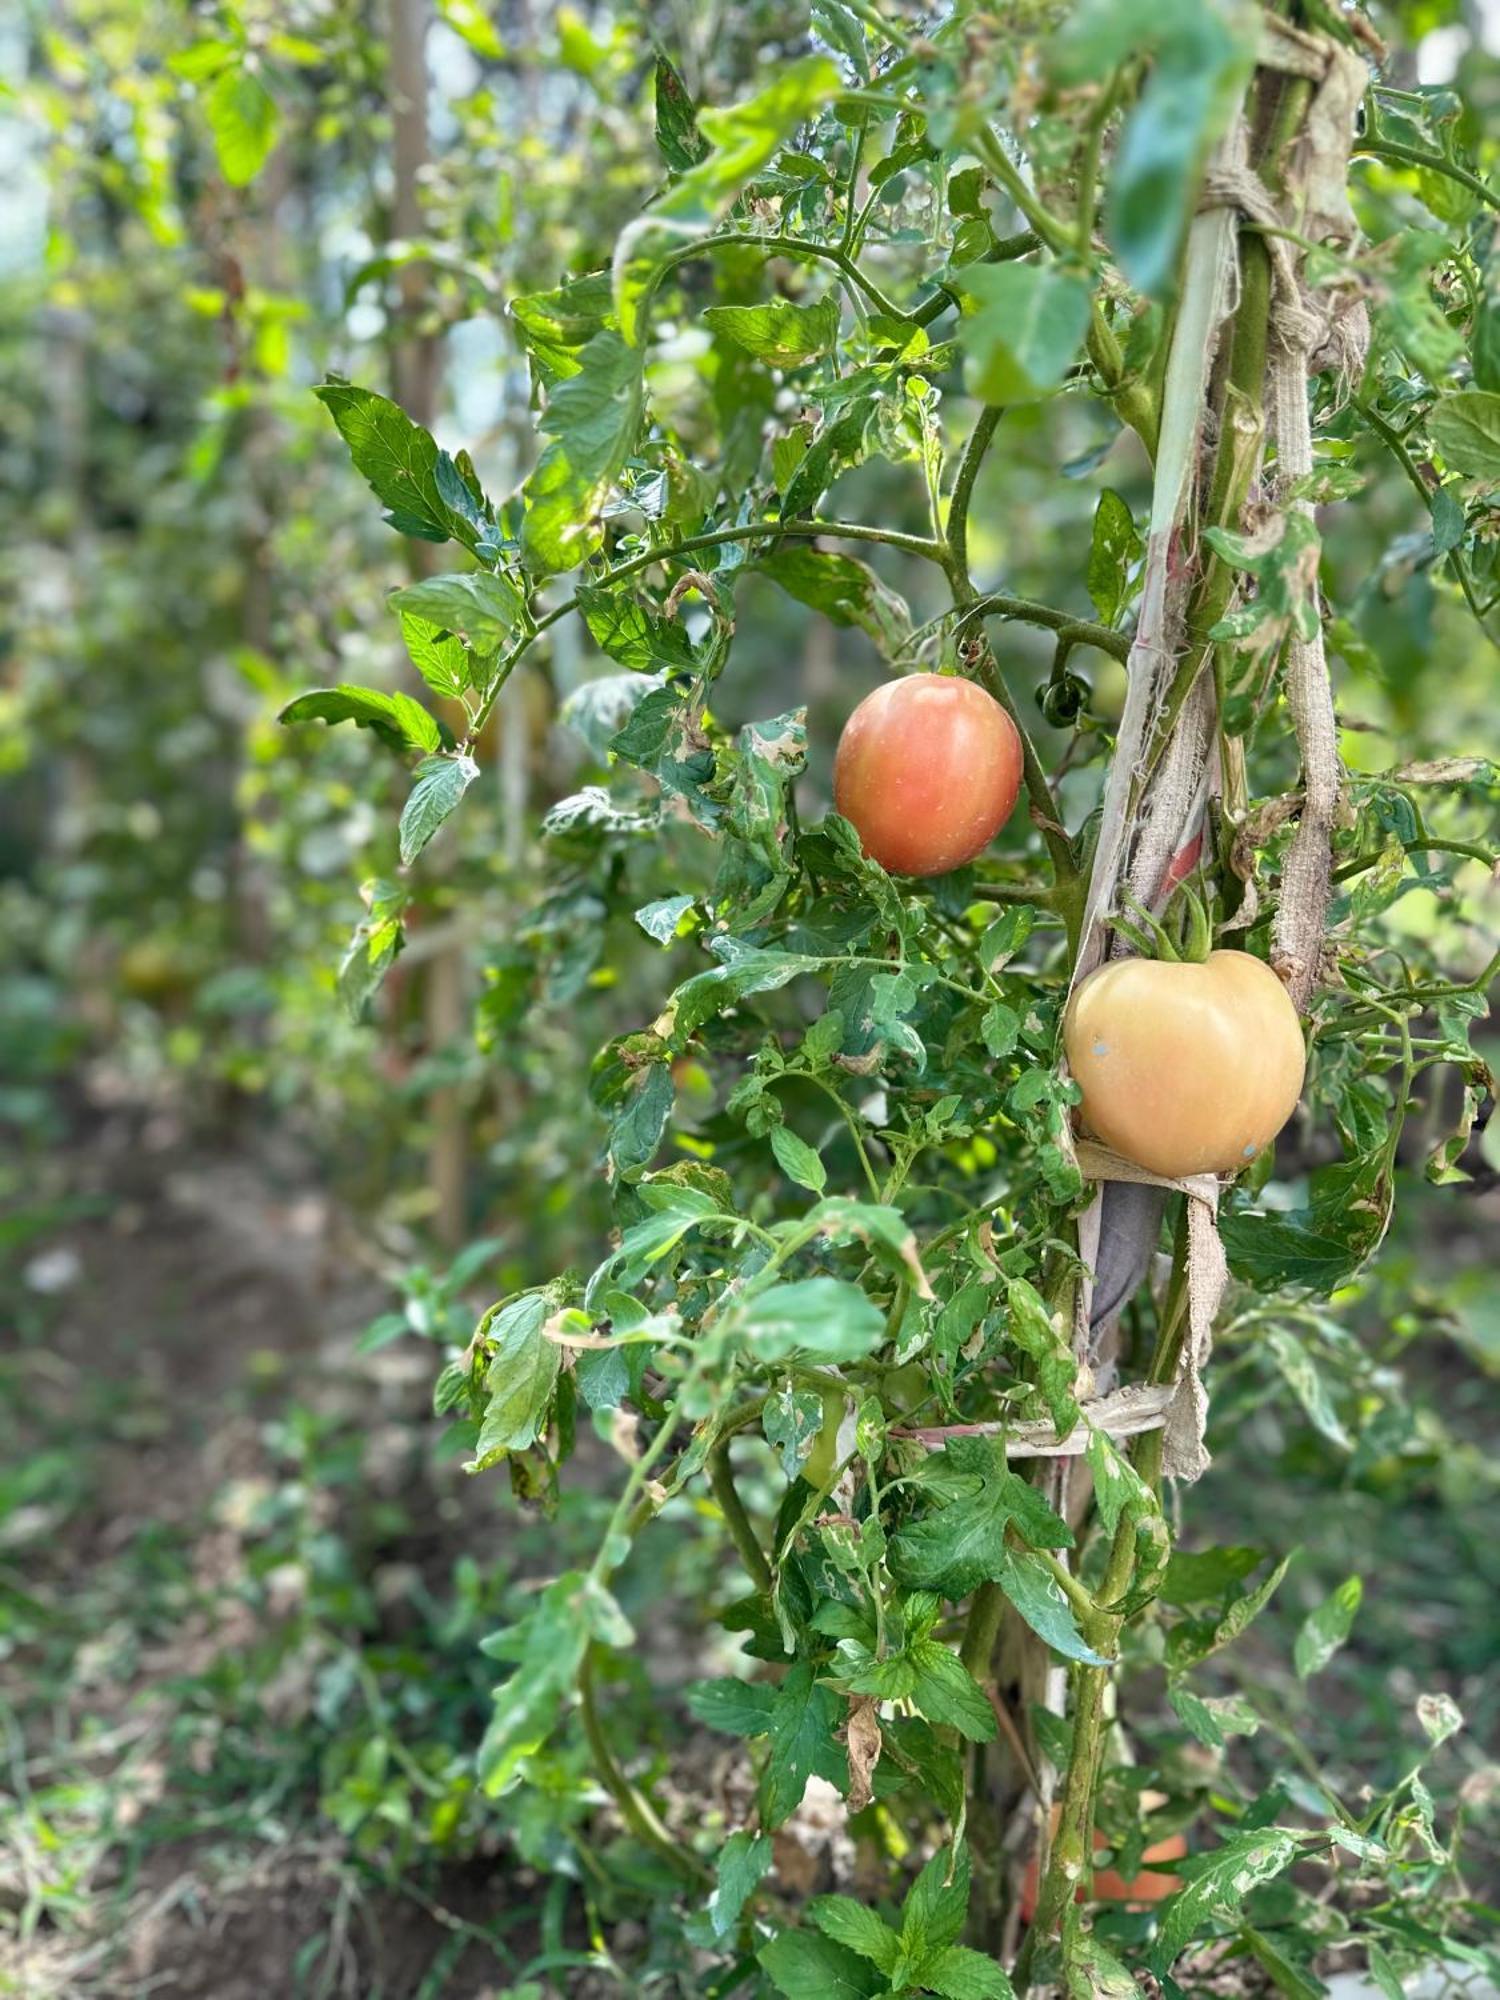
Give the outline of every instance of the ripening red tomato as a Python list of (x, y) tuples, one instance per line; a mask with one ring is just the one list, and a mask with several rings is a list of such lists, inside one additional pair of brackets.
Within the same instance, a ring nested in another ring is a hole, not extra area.
[(993, 837), (1015, 806), (1023, 773), (1020, 735), (1006, 711), (977, 683), (949, 676), (916, 674), (882, 685), (856, 707), (842, 731), (834, 765), (835, 806), (856, 828), (866, 853), (893, 873), (928, 877), (948, 872), (972, 860)]
[(1106, 963), (1078, 984), (1065, 1013), (1064, 1040), (1069, 1066), (1082, 1091), (1082, 1119), (1087, 1130), (1114, 1151), (1163, 1177), (1240, 1170), (1277, 1136), (1297, 1104), (1306, 1063), (1301, 1027), (1294, 1004), (1269, 965), (1242, 951), (1215, 950), (1201, 963), (1126, 958)]

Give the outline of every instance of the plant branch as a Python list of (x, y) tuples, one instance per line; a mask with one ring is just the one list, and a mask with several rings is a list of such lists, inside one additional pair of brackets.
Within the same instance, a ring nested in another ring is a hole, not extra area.
[[(1400, 844), (1406, 853), (1438, 852), (1455, 854), (1480, 862), (1492, 869), (1500, 865), (1500, 856), (1477, 844), (1424, 835)], [(1381, 848), (1354, 857), (1333, 870), (1331, 879), (1336, 882), (1347, 879), (1379, 863), (1387, 849)]]
[(1441, 175), (1464, 187), (1491, 207), (1500, 210), (1500, 196), (1489, 184), (1439, 153), (1413, 147), (1379, 137), (1363, 137), (1356, 142), (1354, 157), (1367, 156), (1393, 163), (1415, 166)]
[(1128, 660), (1131, 642), (1128, 635), (1032, 600), (1001, 594), (990, 594), (973, 600), (965, 609), (960, 625), (973, 618), (993, 616), (1050, 630), (1071, 645), (1091, 646), (1122, 662)]
[[(895, 547), (946, 568), (949, 557), (946, 545), (934, 539), (868, 525), (804, 519), (754, 521), (712, 531), (651, 549), (617, 564), (589, 582), (603, 590), (625, 577), (696, 552), (740, 541), (770, 539), (787, 536), (808, 540), (822, 535)], [(506, 680), (538, 637), (578, 607), (576, 594), (539, 616), (500, 660), (474, 716), (466, 741), (471, 743), (479, 735)]]
[(976, 480), (986, 452), (1004, 412), (1000, 405), (986, 405), (982, 410), (965, 444), (955, 476), (949, 507), (946, 527), (948, 548), (953, 565), (968, 575), (968, 517)]
[(774, 1581), (771, 1570), (734, 1483), (729, 1457), (729, 1445), (727, 1437), (715, 1444), (708, 1457), (707, 1468), (710, 1485), (753, 1587), (758, 1594), (771, 1594)]
[(635, 1786), (617, 1762), (604, 1730), (595, 1697), (595, 1646), (586, 1650), (578, 1684), (581, 1717), (595, 1765), (595, 1774), (614, 1800), (626, 1824), (641, 1842), (653, 1850), (679, 1876), (698, 1884), (713, 1880), (709, 1871), (674, 1839), (645, 1795)]
[(892, 302), (877, 284), (865, 273), (844, 246), (822, 243), (815, 239), (749, 232), (703, 236), (692, 240), (665, 254), (656, 267), (651, 289), (675, 266), (724, 249), (749, 247), (764, 249), (768, 254), (826, 262), (837, 268), (848, 285), (859, 293), (883, 315), (903, 321), (911, 317)]
[[(1362, 399), (1355, 399), (1355, 408), (1368, 425), (1385, 443), (1397, 460), (1408, 479), (1430, 512), (1432, 494), (1403, 437), (1371, 404)], [(1496, 643), (1485, 622), (1489, 607), (1480, 606), (1468, 565), (1461, 548), (1456, 547), (1447, 551), (1447, 559), (1472, 613), (1487, 638)]]

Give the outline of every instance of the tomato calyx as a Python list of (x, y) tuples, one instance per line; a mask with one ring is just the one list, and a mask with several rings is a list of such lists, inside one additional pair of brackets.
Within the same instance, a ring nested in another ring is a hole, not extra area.
[[(1145, 908), (1128, 889), (1122, 890), (1122, 900), (1130, 915), (1113, 914), (1110, 926), (1126, 939), (1140, 956), (1172, 963), (1205, 964), (1213, 947), (1213, 924), (1205, 899), (1185, 882), (1178, 887), (1160, 920)], [(1176, 913), (1179, 917), (1175, 935), (1169, 921)]]

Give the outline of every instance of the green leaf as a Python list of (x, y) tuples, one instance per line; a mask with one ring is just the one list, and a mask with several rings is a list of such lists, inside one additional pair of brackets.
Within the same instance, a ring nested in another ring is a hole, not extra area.
[(832, 1690), (817, 1682), (812, 1664), (798, 1661), (775, 1692), (768, 1717), (769, 1756), (762, 1771), (759, 1792), (763, 1822), (771, 1832), (784, 1823), (801, 1802), (809, 1776), (817, 1775), (845, 1790), (848, 1782), (847, 1759), (834, 1734), (842, 1721), (842, 1704)]
[(468, 787), (478, 775), (478, 765), (466, 754), (450, 757), (427, 759), (418, 768), (417, 780), (402, 812), (399, 824), (399, 847), (402, 864), (410, 864), (457, 807)]
[(461, 641), (440, 627), (409, 613), (401, 613), (398, 617), (403, 640), (411, 660), (426, 683), (434, 692), (447, 699), (458, 700), (471, 682), (471, 658)]
[(695, 670), (698, 664), (685, 630), (676, 620), (665, 618), (625, 590), (580, 584), (575, 597), (592, 638), (601, 649), (620, 664), (633, 671), (643, 673), (674, 669)]
[(806, 1916), (825, 1936), (868, 1959), (883, 1972), (890, 1974), (902, 1949), (899, 1936), (868, 1907), (845, 1895), (821, 1895), (813, 1898), (807, 1905)]
[(1461, 391), (1440, 398), (1430, 412), (1427, 424), (1429, 436), (1450, 469), (1487, 483), (1500, 481), (1500, 392), (1476, 389)]
[(886, 1988), (875, 1968), (845, 1948), (813, 1931), (786, 1931), (761, 1948), (757, 1959), (777, 1990), (789, 2000), (866, 2000)]
[(698, 111), (698, 128), (711, 149), (667, 194), (657, 211), (675, 218), (711, 220), (722, 205), (767, 164), (785, 137), (829, 102), (843, 86), (836, 67), (826, 56), (812, 55), (778, 65), (772, 80), (760, 91), (740, 104)]
[(772, 1150), (783, 1172), (799, 1186), (821, 1196), (826, 1186), (826, 1172), (821, 1159), (815, 1150), (785, 1125), (773, 1127), (770, 1135)]
[(780, 299), (758, 306), (726, 305), (707, 307), (701, 317), (713, 332), (723, 334), (746, 351), (775, 367), (791, 367), (834, 351), (841, 327), (838, 296), (831, 294), (808, 306)]
[(1106, 488), (1101, 492), (1094, 515), (1086, 581), (1088, 593), (1098, 615), (1104, 624), (1113, 624), (1128, 600), (1130, 567), (1140, 558), (1143, 546), (1128, 505), (1116, 491)]
[(388, 510), (387, 523), (408, 536), (438, 542), (455, 538), (472, 549), (480, 538), (473, 523), (446, 503), (439, 485), (439, 450), (429, 433), (410, 419), (391, 399), (332, 377), (313, 391), (329, 411), (346, 444), (356, 468)]
[(405, 942), (401, 919), (406, 900), (404, 891), (397, 885), (376, 877), (363, 882), (360, 892), (367, 914), (355, 928), (338, 972), (338, 992), (351, 1019), (358, 1020)]
[(217, 75), (228, 65), (236, 61), (241, 53), (241, 43), (209, 37), (167, 57), (167, 67), (174, 75), (192, 82), (206, 81)]
[(910, 1695), (919, 1712), (931, 1722), (956, 1729), (971, 1741), (989, 1741), (996, 1735), (997, 1723), (991, 1704), (959, 1657), (939, 1641), (929, 1638), (916, 1641), (907, 1652), (917, 1676)]
[(505, 58), (506, 50), (490, 16), (490, 0), (437, 0), (437, 10), (440, 16), (477, 54), (497, 61)]
[(1273, 1325), (1263, 1330), (1265, 1346), (1283, 1377), (1294, 1392), (1315, 1428), (1340, 1450), (1347, 1452), (1353, 1448), (1353, 1441), (1334, 1408), (1324, 1381), (1305, 1345), (1289, 1327)]
[(593, 1638), (615, 1646), (628, 1646), (635, 1636), (611, 1594), (601, 1583), (578, 1572), (565, 1572), (544, 1590), (534, 1609), (515, 1626), (480, 1642), (486, 1655), (516, 1662), (516, 1671), (496, 1691), (495, 1713), (478, 1753), (480, 1782), (491, 1798), (508, 1790), (519, 1778), (523, 1764), (548, 1739), (559, 1718), (563, 1702), (576, 1681), (586, 1648)]
[(823, 1426), (824, 1414), (821, 1394), (815, 1389), (799, 1389), (787, 1384), (771, 1395), (764, 1408), (761, 1423), (766, 1442), (780, 1454), (783, 1470), (790, 1480), (797, 1476)]
[(221, 70), (205, 95), (204, 105), (221, 173), (232, 186), (244, 187), (254, 180), (276, 146), (280, 120), (276, 103), (258, 76), (240, 62)]
[(1075, 1929), (1065, 1933), (1063, 1944), (1067, 2000), (1142, 2000), (1142, 1991), (1123, 1962), (1093, 1934)]
[(556, 385), (538, 427), (552, 439), (522, 490), (526, 506), (521, 536), (531, 566), (548, 573), (574, 568), (602, 546), (600, 510), (636, 439), (644, 409), (643, 355), (608, 328), (595, 334), (579, 357), (579, 370)]
[(1179, 1607), (1221, 1599), (1234, 1586), (1255, 1570), (1265, 1558), (1266, 1551), (1252, 1546), (1232, 1545), (1197, 1551), (1175, 1550), (1170, 1559), (1160, 1593), (1163, 1602)]
[(1434, 294), (1435, 271), (1449, 262), (1453, 250), (1444, 233), (1410, 227), (1393, 238), (1394, 256), (1374, 302), (1377, 327), (1430, 382), (1440, 382), (1463, 356), (1464, 344), (1458, 329), (1451, 324)]
[(1101, 1431), (1092, 1429), (1086, 1453), (1093, 1480), (1096, 1506), (1106, 1536), (1113, 1538), (1122, 1515), (1134, 1518), (1159, 1511), (1155, 1496), (1109, 1437)]
[(1238, 1919), (1249, 1891), (1285, 1871), (1301, 1851), (1302, 1837), (1292, 1830), (1270, 1827), (1237, 1834), (1198, 1865), (1191, 1881), (1164, 1905), (1150, 1963), (1157, 1975), (1168, 1972), (1179, 1953), (1198, 1935), (1202, 1925), (1211, 1918)]
[(1370, 1975), (1388, 2000), (1406, 2000), (1406, 1990), (1393, 1962), (1381, 1946), (1369, 1940), (1364, 1940)]
[(705, 1726), (736, 1736), (752, 1738), (765, 1734), (771, 1726), (771, 1713), (776, 1691), (769, 1686), (725, 1677), (689, 1685), (685, 1697), (688, 1708)]
[(1004, 1003), (996, 1001), (988, 1007), (981, 1021), (981, 1037), (988, 1053), (996, 1060), (1002, 1060), (1014, 1051), (1019, 1037), (1021, 1022), (1016, 1010)]
[(1279, 1562), (1264, 1581), (1232, 1602), (1211, 1627), (1180, 1627), (1172, 1636), (1172, 1649), (1177, 1666), (1193, 1665), (1222, 1650), (1239, 1637), (1266, 1606), (1284, 1579), (1296, 1551), (1292, 1551)]
[(777, 1284), (736, 1304), (728, 1326), (745, 1340), (755, 1360), (774, 1361), (798, 1355), (820, 1362), (840, 1362), (864, 1358), (885, 1339), (885, 1321), (880, 1309), (859, 1286), (826, 1275)]
[(958, 336), (966, 356), (965, 385), (969, 393), (987, 404), (1035, 402), (1061, 385), (1079, 349), (1088, 324), (1090, 300), (1089, 286), (1080, 278), (1051, 265), (1009, 264), (967, 266), (954, 281), (974, 307), (959, 321)]
[(1006, 1282), (1007, 1336), (1035, 1362), (1038, 1385), (1052, 1417), (1060, 1439), (1068, 1436), (1079, 1420), (1080, 1410), (1072, 1392), (1077, 1370), (1066, 1338), (1048, 1310), (1044, 1301), (1027, 1280), (1018, 1278)]
[(1080, 1632), (1070, 1602), (1042, 1558), (1029, 1551), (1009, 1551), (996, 1580), (1009, 1602), (1037, 1635), (1062, 1657), (1090, 1665), (1104, 1665), (1109, 1663), (1089, 1645)]
[(519, 625), (523, 607), (520, 591), (506, 578), (482, 570), (433, 576), (392, 592), (388, 602), (399, 614), (405, 611), (458, 637), (481, 653), (497, 652)]
[(512, 301), (509, 309), (519, 340), (531, 358), (534, 377), (548, 388), (579, 371), (582, 353), (592, 338), (612, 322), (612, 285), (609, 271), (590, 272), (550, 291), (521, 296)]
[(778, 65), (768, 86), (741, 104), (699, 111), (696, 126), (711, 150), (682, 173), (642, 220), (639, 247), (616, 257), (613, 275), (613, 307), (622, 336), (633, 345), (641, 344), (642, 331), (637, 322), (639, 307), (656, 275), (665, 231), (653, 225), (664, 224), (678, 237), (707, 227), (735, 195), (769, 163), (781, 142), (796, 126), (822, 108), (842, 87), (837, 68), (826, 56), (813, 55)]
[[(1103, 208), (1105, 233), (1128, 280), (1148, 297), (1165, 299), (1172, 290), (1179, 250), (1199, 184), (1202, 160), (1227, 120), (1253, 53), (1253, 41), (1233, 32), (1224, 13), (1189, 1), (1160, 9), (1156, 33), (1164, 35), (1151, 75), (1127, 121), (1115, 151)], [(1121, 20), (1134, 19), (1122, 9)]]
[(481, 1468), (501, 1453), (528, 1448), (544, 1431), (561, 1362), (561, 1348), (542, 1332), (549, 1312), (546, 1293), (528, 1293), (501, 1308), (482, 1330), (495, 1349), (484, 1379), (489, 1399), (475, 1450), (475, 1464)]
[(888, 587), (868, 565), (854, 557), (801, 544), (788, 544), (759, 559), (754, 567), (770, 577), (792, 597), (829, 617), (838, 625), (862, 628), (888, 658), (893, 658), (905, 648), (912, 635), (912, 616), (906, 601)]
[(799, 976), (820, 970), (827, 962), (821, 957), (740, 946), (737, 940), (725, 939), (715, 941), (727, 961), (718, 968), (698, 975), (678, 987), (669, 1002), (658, 1031), (670, 1036), (674, 1046), (681, 1049), (703, 1023), (749, 995), (775, 990)]
[(1328, 1988), (1319, 1980), (1314, 1980), (1290, 1960), (1275, 1942), (1247, 1922), (1241, 1921), (1240, 1935), (1255, 1960), (1267, 1975), (1275, 1992), (1286, 2000), (1327, 2000)]
[(667, 56), (658, 51), (655, 68), (655, 132), (658, 149), (666, 165), (675, 173), (685, 173), (700, 162), (710, 149), (698, 126), (694, 104), (681, 75)]
[(1441, 555), (1461, 546), (1467, 530), (1467, 521), (1462, 499), (1453, 486), (1441, 486), (1433, 492), (1430, 505), (1434, 550)]
[(619, 1177), (627, 1180), (648, 1166), (660, 1147), (675, 1104), (675, 1090), (670, 1067), (664, 1062), (650, 1062), (635, 1070), (623, 1089), (610, 1129), (609, 1156)]
[(1326, 1297), (1346, 1283), (1379, 1244), (1389, 1212), (1389, 1185), (1375, 1185), (1362, 1192), (1346, 1179), (1340, 1201), (1325, 1200), (1304, 1208), (1269, 1213), (1237, 1208), (1220, 1216), (1220, 1233), (1233, 1275), (1266, 1292), (1290, 1285)]
[(968, 1947), (953, 1944), (922, 1963), (920, 1976), (923, 1989), (942, 1996), (946, 2000), (1014, 2000), (1014, 1989), (1007, 1975), (998, 1962)]
[(742, 1830), (731, 1833), (719, 1852), (716, 1869), (716, 1885), (708, 1900), (708, 1914), (714, 1934), (721, 1939), (733, 1936), (746, 1904), (770, 1866), (773, 1854), (773, 1843), (770, 1836)]
[(626, 1289), (655, 1264), (667, 1257), (696, 1224), (720, 1213), (712, 1198), (698, 1189), (663, 1180), (638, 1182), (637, 1193), (652, 1212), (623, 1232), (619, 1248), (599, 1268), (590, 1281), (591, 1294), (607, 1280), (614, 1280)]
[(864, 82), (871, 74), (865, 27), (852, 8), (843, 4), (843, 0), (811, 0), (811, 13), (816, 27), (823, 40), (848, 59), (857, 78)]
[(1223, 1748), (1229, 1735), (1256, 1735), (1261, 1727), (1261, 1719), (1244, 1695), (1236, 1695), (1202, 1698), (1179, 1682), (1172, 1682), (1168, 1689), (1168, 1700), (1174, 1711), (1195, 1739), (1209, 1748)]
[(907, 1896), (902, 1913), (901, 1942), (908, 1959), (918, 1966), (953, 1942), (962, 1929), (968, 1906), (971, 1868), (967, 1846), (959, 1845), (953, 1852), (942, 1848), (924, 1865)]
[(1031, 1545), (1059, 1548), (1071, 1545), (1072, 1535), (1065, 1523), (1050, 1510), (1035, 1488), (1007, 1467), (1002, 1444), (988, 1438), (951, 1440), (937, 1465), (948, 1503), (901, 1529), (892, 1541), (889, 1554), (891, 1573), (907, 1587), (933, 1589), (956, 1601), (987, 1580), (1000, 1580), (1006, 1573), (1009, 1556), (1005, 1534), (1013, 1526)]
[(318, 719), (332, 725), (347, 720), (372, 728), (393, 747), (419, 749), (433, 754), (442, 747), (443, 738), (439, 723), (417, 702), (400, 691), (390, 693), (344, 683), (335, 687), (311, 690), (282, 707), (277, 720), (288, 726)]
[(679, 937), (682, 920), (695, 906), (695, 898), (688, 893), (655, 900), (640, 907), (634, 913), (634, 920), (646, 934), (659, 944), (668, 946)]

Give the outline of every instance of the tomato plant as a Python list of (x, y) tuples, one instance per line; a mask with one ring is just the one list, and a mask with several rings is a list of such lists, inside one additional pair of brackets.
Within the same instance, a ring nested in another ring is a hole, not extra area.
[[(396, 531), (451, 552), (392, 596), (411, 668), (428, 690), (343, 683), (298, 695), (284, 720), (357, 723), (411, 767), (395, 883), (375, 883), (351, 951), (356, 1002), (370, 1001), (474, 796), (491, 727), (525, 727), (521, 688), (586, 645), (609, 669), (573, 684), (557, 714), (581, 745), (581, 782), (546, 807), (538, 896), (493, 958), (480, 1020), (491, 1044), (591, 987), (619, 1000), (589, 1079), (614, 1227), (587, 1269), (532, 1270), (448, 1356), (435, 1396), (469, 1465), (551, 1505), (590, 1430), (620, 1452), (617, 1498), (593, 1555), (552, 1577), (488, 1649), (504, 1666), (477, 1768), (488, 1796), (510, 1798), (574, 1715), (620, 1822), (720, 1992), (1009, 1994), (1194, 1990), (1191, 1953), (1248, 1953), (1290, 1992), (1326, 1931), (1380, 1966), (1424, 1908), (1417, 1855), (1443, 1853), (1410, 1771), (1369, 1801), (1253, 1788), (1225, 1748), (1258, 1714), (1211, 1677), (1287, 1572), (1231, 1549), (1176, 1550), (1164, 1485), (1201, 1471), (1210, 1340), (1257, 1313), (1323, 1311), (1380, 1245), (1416, 1079), (1456, 1071), (1463, 1109), (1430, 1149), (1437, 1178), (1455, 1173), (1489, 1077), (1468, 1039), (1493, 967), (1461, 930), (1446, 966), (1412, 948), (1390, 911), (1414, 883), (1456, 911), (1494, 773), (1480, 762), (1370, 765), (1340, 732), (1331, 676), (1398, 642), (1373, 599), (1331, 609), (1337, 512), (1371, 456), (1394, 452), (1430, 523), (1424, 587), (1491, 637), (1496, 410), (1487, 145), (1469, 116), (1382, 81), (1373, 29), (1353, 12), (1085, 5), (1045, 18), (823, 4), (816, 30), (734, 102), (699, 103), (666, 53), (653, 63), (659, 185), (596, 266), (508, 301), (539, 410), (529, 472), (509, 494), (375, 390), (334, 376), (317, 393)], [(671, 1818), (611, 1725), (610, 1670), (638, 1641), (627, 1607), (654, 1538), (688, 1517), (739, 1567), (717, 1612), (736, 1649), (686, 1700), (748, 1774), (725, 1825)], [(1080, 1913), (1099, 1830), (1129, 1883), (1148, 1849), (1128, 1668), (1164, 1667), (1171, 1710), (1212, 1773), (1175, 1757), (1171, 1799), (1196, 1829), (1182, 1885), (1141, 1925)], [(891, 677), (850, 719), (827, 787), (831, 736), (801, 697), (767, 715), (738, 667), (750, 611), (772, 591), (871, 644)], [(773, 1842), (829, 1786), (879, 1886), (793, 1906), (771, 1880)], [(1204, 965), (1141, 964), (1135, 931), (1196, 868), (1212, 890), (1217, 949)], [(1005, 425), (1066, 530), (1037, 549), (1021, 509), (979, 551), (987, 454)], [(996, 623), (1049, 636), (1051, 665), (1032, 714), (990, 645)], [(1394, 1903), (1326, 1905), (1344, 1856), (1388, 1872)], [(1269, 1152), (1301, 1089), (1306, 1038), (1308, 1156)], [(1307, 1653), (1325, 1665), (1350, 1628), (1335, 1606)], [(1121, 1173), (1078, 1133), (1079, 1101), (1094, 1132), (1146, 1173)], [(1058, 603), (1000, 584), (1023, 559)], [(1401, 232), (1417, 204), (1457, 233)], [(1022, 784), (1029, 809), (989, 853)]]

